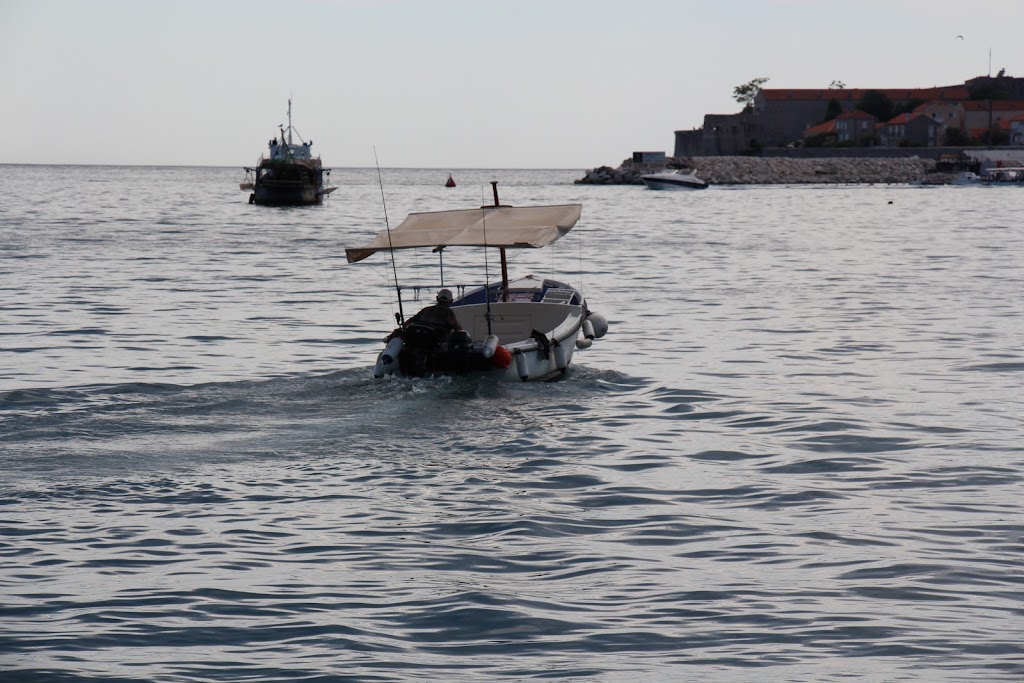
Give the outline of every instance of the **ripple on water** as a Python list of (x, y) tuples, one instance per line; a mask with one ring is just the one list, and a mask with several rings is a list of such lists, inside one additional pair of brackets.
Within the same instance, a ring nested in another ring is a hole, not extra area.
[[(851, 187), (733, 188), (673, 198), (630, 187), (576, 187), (571, 172), (502, 172), (512, 203), (583, 201), (585, 221), (562, 242), (571, 252), (614, 254), (615, 268), (582, 262), (589, 300), (613, 321), (609, 336), (577, 356), (564, 380), (539, 386), (456, 380), (374, 381), (368, 368), (394, 321), (382, 272), (337, 261), (342, 249), (378, 229), (380, 188), (362, 169), (336, 169), (349, 196), (310, 211), (262, 211), (209, 188), (238, 186), (228, 169), (0, 168), (4, 188), (0, 277), (11, 325), (1, 331), (10, 362), (0, 374), (0, 507), (0, 668), (13, 680), (121, 681), (700, 680), (1021, 680), (1020, 595), (1020, 404), (1021, 234), (1013, 201), (993, 203), (951, 188)], [(392, 170), (388, 200), (400, 211), (480, 204), (474, 184), (486, 185), (494, 173), (468, 170), (453, 196), (431, 170)], [(553, 265), (549, 251), (523, 250), (512, 266), (546, 273)], [(446, 278), (480, 278), (446, 251)], [(400, 277), (424, 279), (427, 267), (399, 258)], [(65, 189), (41, 198), (39, 186)]]

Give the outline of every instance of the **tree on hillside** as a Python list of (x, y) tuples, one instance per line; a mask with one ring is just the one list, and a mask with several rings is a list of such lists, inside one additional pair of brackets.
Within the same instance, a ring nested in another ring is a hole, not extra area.
[(822, 123), (835, 119), (838, 116), (844, 112), (841, 103), (835, 98), (831, 98), (828, 103), (825, 116)]
[(766, 77), (762, 77), (753, 79), (747, 83), (741, 85), (734, 88), (733, 97), (737, 102), (743, 105), (745, 110), (753, 107), (754, 102), (764, 83), (770, 80)]
[(857, 104), (857, 108), (874, 116), (879, 121), (888, 121), (893, 118), (895, 109), (893, 103), (889, 97), (885, 94), (876, 90), (867, 90)]
[(913, 112), (916, 108), (925, 103), (925, 100), (918, 98), (914, 98), (901, 105), (894, 106), (893, 113), (894, 117), (900, 114)]
[(1005, 81), (1005, 68), (1000, 70), (994, 78), (990, 76), (978, 79), (969, 89), (970, 99), (975, 100), (988, 100), (986, 99), (999, 100), (1008, 99), (1009, 95)]
[(966, 146), (978, 143), (971, 139), (963, 129), (956, 127), (949, 127), (944, 131), (942, 143), (946, 146)]

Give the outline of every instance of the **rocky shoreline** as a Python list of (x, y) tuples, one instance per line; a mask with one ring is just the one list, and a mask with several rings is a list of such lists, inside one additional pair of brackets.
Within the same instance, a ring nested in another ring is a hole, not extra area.
[(912, 183), (945, 184), (953, 181), (957, 174), (934, 172), (935, 161), (916, 157), (896, 158), (824, 158), (802, 159), (771, 157), (722, 156), (707, 157), (669, 158), (665, 164), (635, 163), (627, 159), (618, 168), (600, 167), (587, 171), (585, 177), (574, 181), (578, 184), (618, 185), (642, 184), (640, 175), (662, 171), (668, 166), (694, 169), (698, 176), (712, 185), (773, 184), (893, 184)]

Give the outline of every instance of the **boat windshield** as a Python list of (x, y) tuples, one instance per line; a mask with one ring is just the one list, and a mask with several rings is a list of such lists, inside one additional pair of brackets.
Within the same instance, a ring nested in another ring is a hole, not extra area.
[(311, 143), (297, 144), (278, 143), (276, 144), (272, 143), (269, 145), (270, 153), (270, 158), (274, 160), (282, 160), (290, 157), (296, 159), (302, 159), (306, 160), (311, 159)]

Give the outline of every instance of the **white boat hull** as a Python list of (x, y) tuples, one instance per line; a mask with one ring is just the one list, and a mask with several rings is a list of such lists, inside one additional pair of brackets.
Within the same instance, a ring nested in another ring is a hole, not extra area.
[(702, 180), (692, 173), (683, 173), (668, 172), (664, 173), (649, 173), (639, 177), (649, 189), (707, 189), (708, 183)]
[[(398, 315), (400, 325), (385, 339), (386, 348), (378, 355), (373, 374), (377, 379), (393, 375), (414, 377), (478, 374), (514, 381), (540, 381), (554, 379), (565, 373), (577, 348), (584, 349), (607, 332), (607, 319), (589, 310), (581, 291), (564, 282), (531, 276), (508, 280), (506, 250), (547, 247), (568, 233), (581, 217), (582, 204), (518, 207), (500, 204), (496, 182), (492, 182), (494, 205), (471, 209), (411, 213), (397, 228), (378, 233), (369, 245), (346, 249), (347, 260), (354, 264), (378, 252), (430, 247), (436, 254), (450, 246), (500, 249), (501, 282), (474, 286), (445, 283), (443, 266), (436, 303), (407, 318), (401, 309)], [(401, 302), (401, 286), (396, 285)]]
[(649, 189), (654, 190), (688, 190), (707, 189), (707, 184), (699, 180), (686, 180), (685, 177), (667, 178), (654, 178), (642, 176), (642, 180)]
[[(525, 278), (517, 282), (539, 283), (532, 289), (525, 287), (511, 289), (510, 301), (484, 302), (482, 287), (470, 292), (459, 301), (453, 303), (452, 308), (472, 343), (471, 356), (454, 368), (430, 368), (424, 374), (429, 376), (475, 374), (511, 382), (548, 381), (565, 375), (577, 348), (588, 348), (595, 337), (603, 335), (608, 325), (602, 317), (589, 313), (581, 295), (575, 288), (551, 281), (543, 281), (545, 288), (541, 289), (540, 280)], [(380, 362), (387, 354), (387, 349), (378, 357), (377, 376), (388, 374), (405, 376), (398, 362), (388, 364)], [(479, 356), (486, 340), (492, 335), (496, 336), (499, 348), (493, 357), (486, 359)], [(550, 299), (532, 300), (538, 297), (545, 297), (548, 290), (559, 293)], [(597, 333), (593, 324), (587, 321), (592, 317), (599, 321)]]

